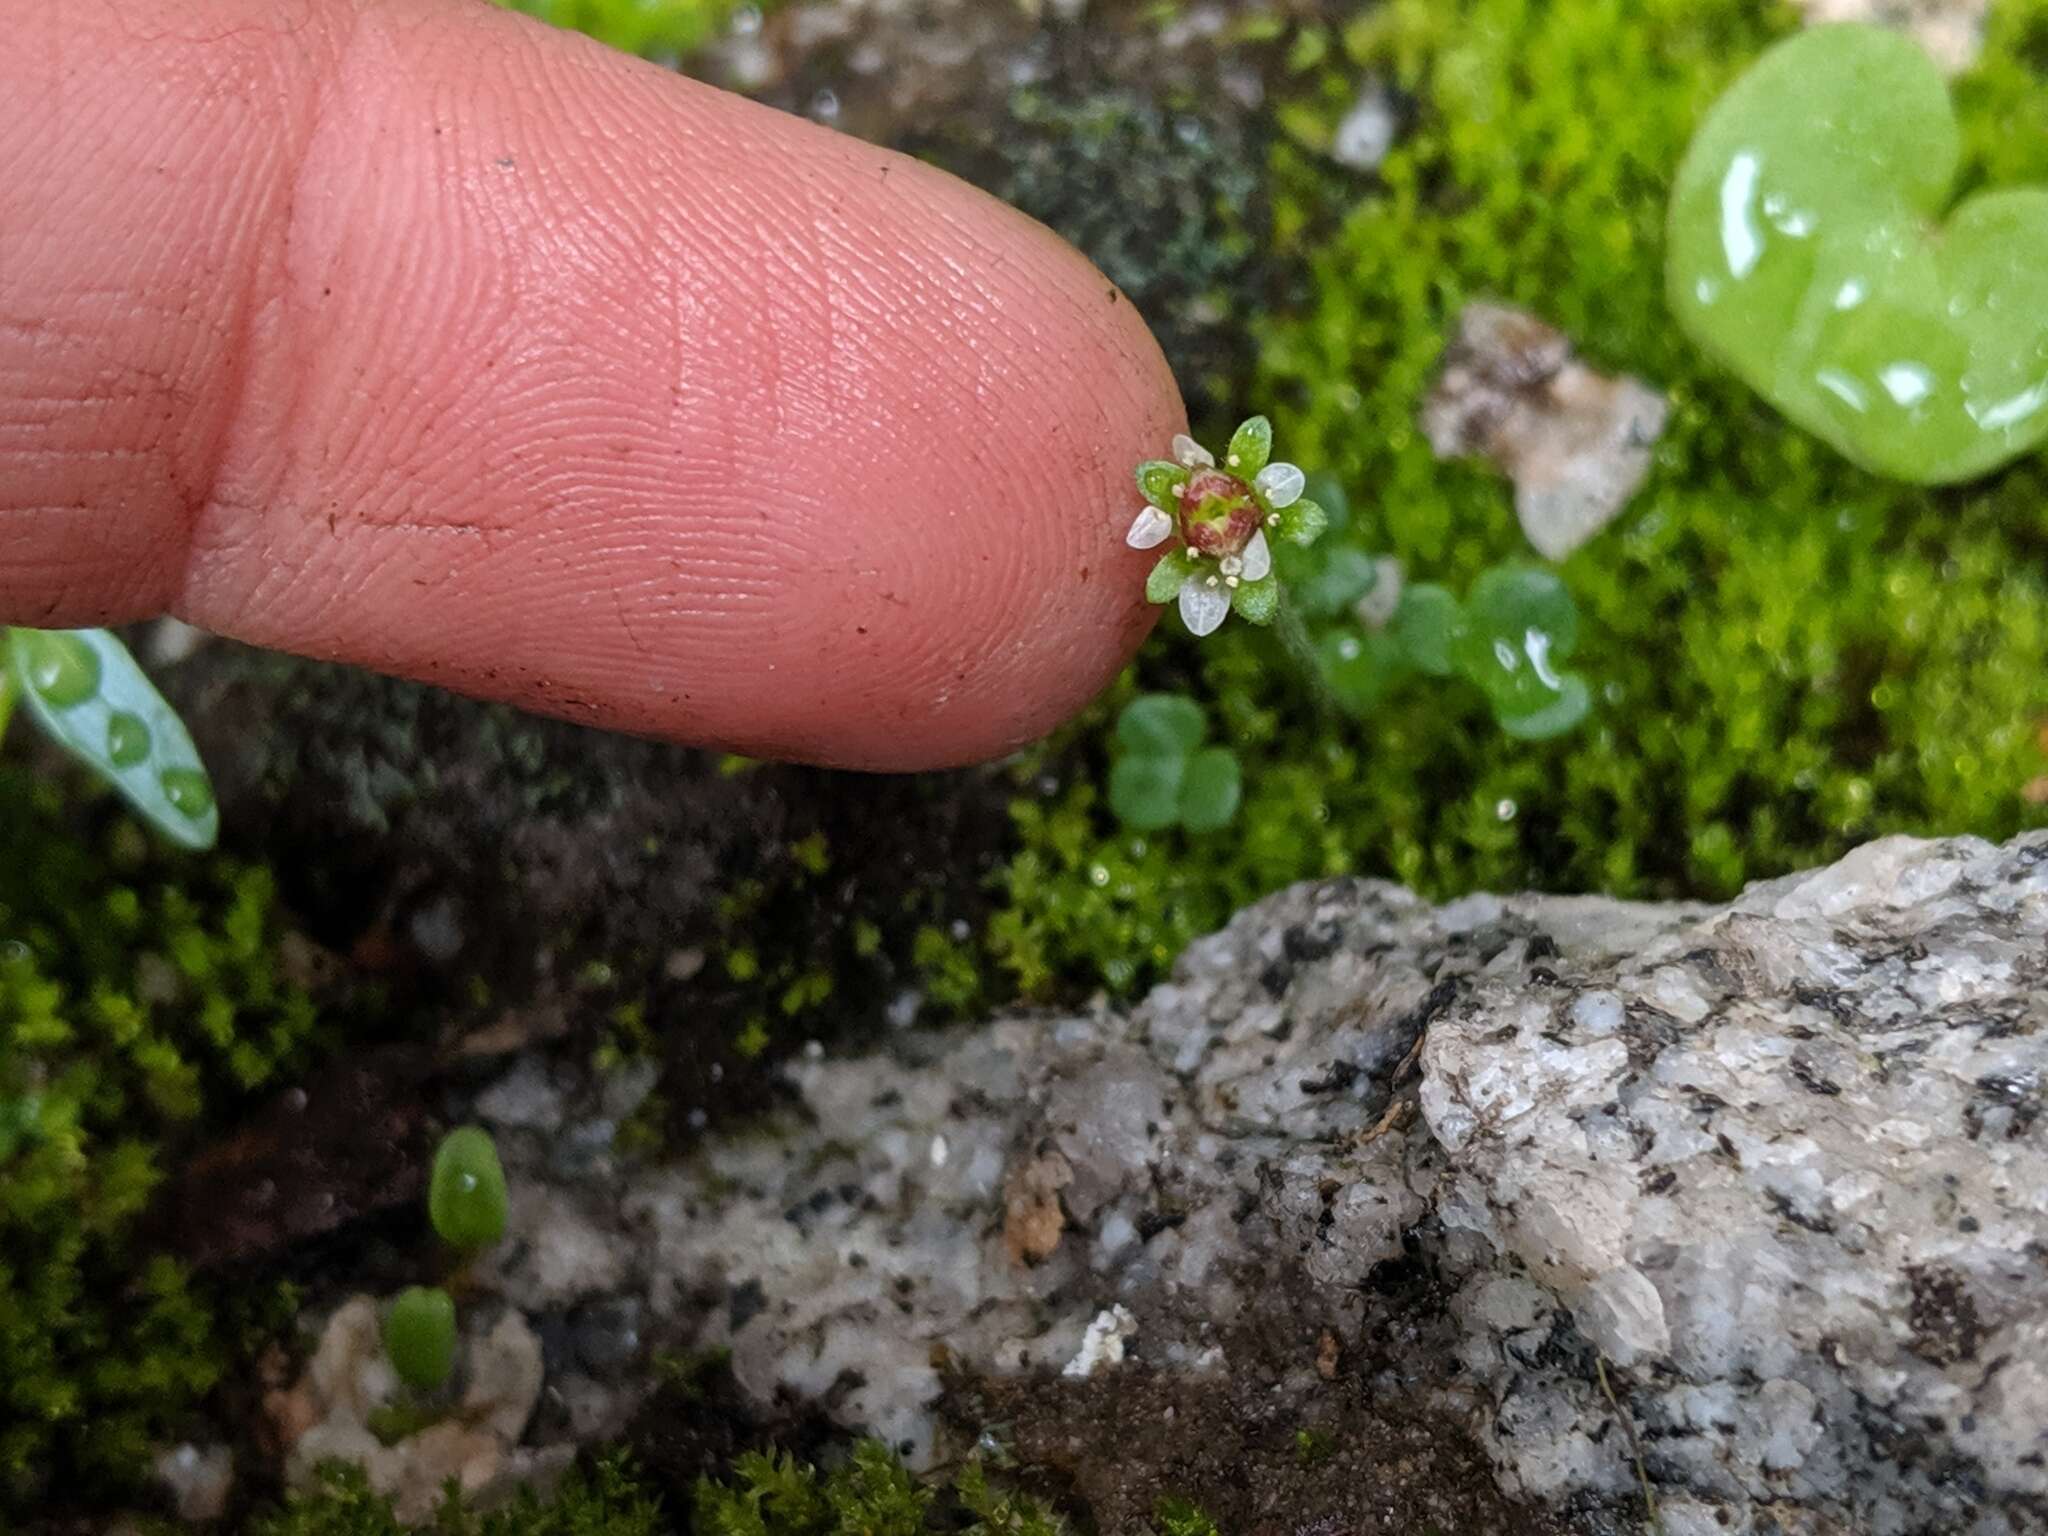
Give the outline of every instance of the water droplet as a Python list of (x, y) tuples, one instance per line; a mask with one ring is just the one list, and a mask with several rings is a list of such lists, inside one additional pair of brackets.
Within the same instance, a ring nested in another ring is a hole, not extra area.
[(810, 114), (819, 121), (830, 122), (836, 120), (840, 114), (841, 106), (837, 93), (828, 88), (818, 90), (810, 102)]
[(94, 696), (100, 684), (100, 659), (92, 645), (73, 633), (58, 631), (15, 630), (12, 643), (21, 648), (24, 668), (31, 686), (51, 706), (61, 709), (75, 706)]
[(1513, 820), (1518, 813), (1518, 805), (1512, 798), (1502, 798), (1495, 807), (1495, 813), (1498, 820), (1505, 823)]
[(1109, 879), (1109, 872), (1104, 865), (1098, 863), (1091, 866), (1089, 872), (1090, 883), (1099, 887), (1107, 886)]
[(105, 749), (108, 759), (116, 767), (131, 767), (143, 761), (148, 755), (151, 743), (148, 727), (140, 717), (125, 711), (115, 711), (108, 720)]
[(214, 799), (210, 784), (202, 772), (187, 768), (171, 768), (164, 771), (158, 780), (165, 797), (173, 807), (189, 818), (197, 820), (213, 809)]

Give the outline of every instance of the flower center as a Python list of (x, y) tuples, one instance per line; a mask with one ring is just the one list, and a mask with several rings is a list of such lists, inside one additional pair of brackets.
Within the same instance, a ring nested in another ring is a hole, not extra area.
[(1191, 476), (1181, 491), (1181, 520), (1183, 535), (1191, 551), (1215, 557), (1237, 557), (1258, 531), (1263, 513), (1249, 485), (1238, 477), (1220, 469), (1201, 469)]

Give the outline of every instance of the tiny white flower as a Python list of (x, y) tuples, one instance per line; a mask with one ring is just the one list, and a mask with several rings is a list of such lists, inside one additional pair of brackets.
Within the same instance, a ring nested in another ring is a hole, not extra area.
[(1199, 637), (1209, 635), (1219, 628), (1231, 610), (1231, 594), (1217, 575), (1191, 577), (1180, 589), (1178, 602), (1181, 615), (1191, 633)]
[(1270, 574), (1272, 569), (1272, 558), (1269, 544), (1263, 530), (1255, 534), (1244, 550), (1242, 558), (1242, 572), (1244, 579), (1255, 582), (1262, 580)]
[(1177, 434), (1172, 441), (1172, 450), (1177, 461), (1184, 467), (1191, 469), (1215, 467), (1215, 457), (1186, 434)]
[(1127, 535), (1127, 545), (1136, 550), (1149, 550), (1164, 542), (1174, 532), (1174, 519), (1156, 507), (1148, 506), (1138, 514)]
[(1270, 506), (1276, 510), (1290, 506), (1300, 499), (1305, 487), (1305, 476), (1298, 467), (1287, 463), (1272, 463), (1262, 470), (1254, 480), (1254, 486), (1265, 498)]

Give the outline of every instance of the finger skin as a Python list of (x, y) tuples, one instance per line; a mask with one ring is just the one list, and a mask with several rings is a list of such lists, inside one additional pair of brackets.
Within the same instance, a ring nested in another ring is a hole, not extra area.
[(1138, 507), (1130, 470), (1184, 425), (1178, 394), (1150, 333), (1108, 281), (1043, 228), (936, 171), (494, 9), (457, 0), (67, 1), (13, 6), (14, 45), (0, 64), (0, 618), (52, 626), (118, 621), (164, 611), (247, 641), (379, 668), (591, 723), (761, 754), (888, 770), (976, 761), (1033, 739), (1096, 693), (1150, 629), (1142, 556), (1121, 541)]

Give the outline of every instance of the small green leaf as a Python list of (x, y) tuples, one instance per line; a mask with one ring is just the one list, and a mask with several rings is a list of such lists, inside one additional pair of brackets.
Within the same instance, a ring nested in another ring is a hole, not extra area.
[(1147, 600), (1156, 604), (1164, 604), (1174, 600), (1182, 587), (1196, 570), (1197, 563), (1185, 550), (1172, 550), (1162, 557), (1148, 577), (1146, 592)]
[(1248, 481), (1266, 467), (1272, 455), (1273, 431), (1269, 418), (1257, 415), (1247, 420), (1238, 427), (1229, 444), (1225, 466), (1230, 472)]
[(1413, 671), (1399, 642), (1388, 631), (1345, 627), (1326, 634), (1318, 648), (1318, 658), (1324, 677), (1339, 705), (1355, 715), (1370, 715), (1396, 682)]
[(1179, 816), (1181, 787), (1186, 761), (1183, 757), (1130, 754), (1118, 760), (1112, 767), (1108, 784), (1108, 798), (1111, 810), (1126, 827), (1136, 831), (1159, 831), (1173, 825)]
[(392, 1304), (383, 1324), (384, 1349), (401, 1380), (417, 1391), (434, 1392), (447, 1381), (453, 1367), (457, 1343), (454, 1300), (446, 1291), (438, 1288), (412, 1287), (401, 1293)]
[(1237, 758), (1223, 747), (1211, 747), (1198, 752), (1188, 760), (1180, 789), (1178, 816), (1187, 830), (1194, 833), (1207, 833), (1220, 830), (1233, 820), (1240, 804), (1242, 773)]
[(1233, 607), (1236, 613), (1248, 622), (1260, 625), (1269, 624), (1277, 613), (1279, 584), (1276, 578), (1269, 576), (1256, 582), (1244, 582), (1233, 592)]
[(430, 1177), (428, 1201), (431, 1222), (438, 1235), (451, 1246), (464, 1251), (475, 1251), (492, 1245), (502, 1237), (506, 1222), (508, 1198), (504, 1175), (492, 1137), (479, 1127), (465, 1126), (448, 1133), (437, 1150)]
[(1584, 682), (1563, 668), (1577, 638), (1578, 614), (1566, 587), (1552, 570), (1513, 564), (1488, 570), (1475, 582), (1466, 606), (1465, 624), (1450, 648), (1457, 667), (1486, 693), (1502, 728), (1528, 740), (1558, 734), (1581, 721), (1591, 701)]
[(1289, 589), (1300, 609), (1309, 617), (1327, 618), (1343, 614), (1375, 587), (1378, 577), (1377, 561), (1363, 551), (1348, 545), (1340, 545), (1330, 549), (1324, 557), (1312, 555), (1299, 557), (1307, 573), (1289, 580)]
[(1406, 587), (1392, 622), (1391, 631), (1411, 665), (1428, 676), (1450, 676), (1457, 670), (1452, 649), (1464, 626), (1464, 611), (1455, 596), (1439, 584), (1419, 583)]
[(1207, 728), (1203, 710), (1196, 702), (1181, 695), (1155, 693), (1138, 696), (1122, 712), (1117, 725), (1118, 741), (1133, 754), (1158, 757), (1184, 757), (1199, 747)]
[(99, 774), (163, 835), (188, 848), (207, 849), (217, 840), (218, 816), (209, 779), (183, 724), (118, 638), (104, 630), (46, 631), (15, 629), (7, 631), (7, 663), (15, 691), (49, 735)]
[(1328, 517), (1323, 507), (1313, 501), (1303, 499), (1280, 512), (1279, 534), (1296, 545), (1305, 546), (1311, 545), (1323, 535), (1328, 526)]
[(1308, 476), (1304, 493), (1306, 498), (1318, 504), (1325, 511), (1330, 531), (1340, 532), (1347, 528), (1351, 521), (1348, 495), (1340, 481), (1325, 471)]
[(1174, 491), (1189, 480), (1190, 472), (1184, 467), (1171, 461), (1155, 460), (1140, 464), (1136, 471), (1136, 481), (1141, 492), (1152, 505), (1177, 517), (1181, 503)]
[[(11, 718), (16, 696), (17, 689), (12, 668), (0, 664), (0, 739), (4, 739), (6, 728)], [(0, 632), (0, 662), (4, 662), (4, 653), (9, 645), (6, 632)]]
[(1559, 679), (1559, 687), (1542, 706), (1524, 714), (1496, 713), (1497, 721), (1506, 734), (1523, 740), (1544, 740), (1566, 733), (1583, 721), (1590, 708), (1590, 692), (1584, 680), (1576, 674), (1567, 673)]

